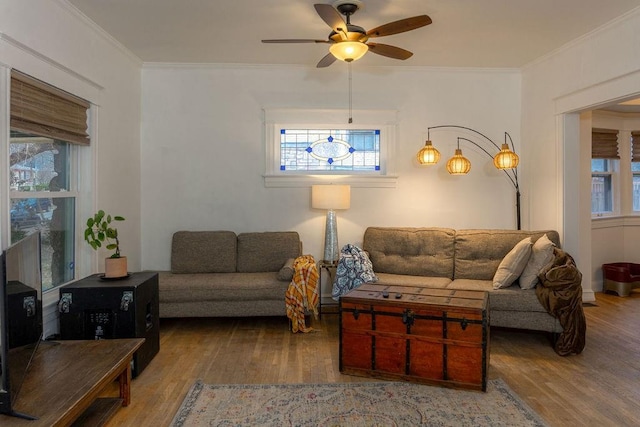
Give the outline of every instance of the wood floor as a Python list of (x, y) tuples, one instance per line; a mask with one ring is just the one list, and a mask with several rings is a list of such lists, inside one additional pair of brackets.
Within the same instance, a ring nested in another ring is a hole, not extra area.
[[(286, 318), (208, 319), (161, 319), (161, 351), (132, 384), (132, 405), (120, 410), (107, 426), (168, 426), (187, 392), (197, 378), (207, 383), (322, 383), (368, 381), (363, 378), (341, 375), (338, 370), (338, 316), (326, 314), (312, 324), (316, 331), (308, 334), (293, 334), (289, 332)], [(563, 357), (556, 356), (545, 334), (492, 329), (489, 377), (502, 379), (551, 426), (640, 426), (640, 292), (635, 290), (630, 297), (622, 298), (613, 295), (597, 294), (596, 305), (584, 307), (587, 320), (587, 345), (582, 355)]]

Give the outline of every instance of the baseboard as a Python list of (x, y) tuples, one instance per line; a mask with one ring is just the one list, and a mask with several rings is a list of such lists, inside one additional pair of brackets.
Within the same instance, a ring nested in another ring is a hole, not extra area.
[(582, 299), (583, 303), (594, 302), (596, 301), (595, 294), (596, 293), (592, 290), (591, 289), (587, 290), (583, 289)]

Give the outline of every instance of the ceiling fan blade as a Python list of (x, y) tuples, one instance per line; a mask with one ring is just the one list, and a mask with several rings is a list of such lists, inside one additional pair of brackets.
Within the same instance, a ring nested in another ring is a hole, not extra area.
[(329, 43), (329, 41), (328, 40), (306, 39), (268, 39), (266, 40), (262, 40), (262, 43)]
[(366, 32), (368, 37), (378, 37), (391, 35), (412, 30), (431, 24), (432, 22), (431, 18), (425, 14), (396, 21), (382, 25)]
[(330, 53), (329, 53), (321, 59), (318, 63), (316, 67), (318, 68), (322, 68), (330, 66), (337, 59)]
[(396, 59), (405, 60), (411, 57), (413, 53), (407, 50), (394, 46), (384, 44), (368, 43), (369, 51), (374, 53), (380, 55)]
[(338, 33), (342, 33), (347, 31), (347, 25), (338, 11), (332, 6), (328, 4), (314, 4), (315, 9), (318, 14), (334, 31)]

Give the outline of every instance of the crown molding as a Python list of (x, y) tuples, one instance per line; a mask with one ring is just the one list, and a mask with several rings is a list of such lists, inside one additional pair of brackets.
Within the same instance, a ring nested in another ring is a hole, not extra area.
[(639, 6), (598, 27), (579, 37), (570, 41), (563, 45), (522, 66), (521, 70), (525, 70), (547, 61), (552, 58), (589, 40), (613, 28), (619, 27), (622, 23), (635, 18), (640, 15), (640, 6)]
[(0, 41), (4, 42), (40, 60), (45, 63), (66, 73), (98, 90), (102, 90), (105, 88), (98, 83), (75, 71), (69, 68), (57, 61), (45, 55), (4, 33), (0, 32)]
[(59, 4), (61, 8), (71, 15), (91, 30), (133, 62), (139, 66), (142, 66), (143, 61), (131, 51), (101, 27), (84, 14), (67, 0), (55, 0), (57, 4)]

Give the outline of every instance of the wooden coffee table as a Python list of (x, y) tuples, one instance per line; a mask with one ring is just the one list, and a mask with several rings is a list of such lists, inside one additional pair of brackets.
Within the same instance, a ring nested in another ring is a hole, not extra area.
[[(130, 405), (131, 366), (133, 355), (145, 341), (140, 338), (128, 339), (48, 342), (41, 343), (35, 355), (14, 407), (14, 411), (37, 417), (37, 420), (27, 420), (4, 415), (0, 415), (0, 425), (4, 427), (17, 426), (67, 426), (77, 421), (81, 425), (99, 426), (107, 422), (119, 407)], [(115, 380), (119, 380), (119, 397), (101, 397), (101, 393)]]
[(346, 374), (394, 380), (402, 380), (485, 391), (489, 359), (490, 338), (488, 296), (486, 292), (480, 291), (453, 290), (406, 286), (391, 286), (371, 284), (365, 284), (340, 298), (340, 371)]

